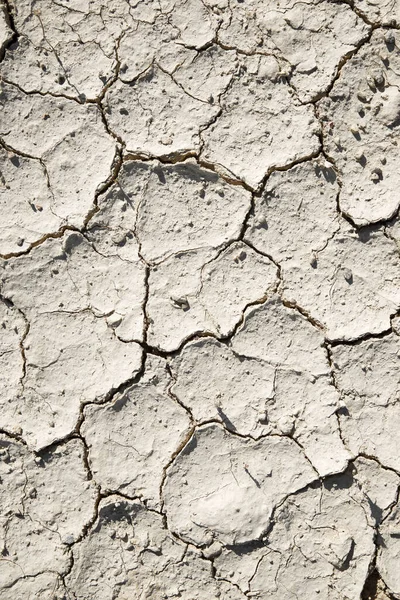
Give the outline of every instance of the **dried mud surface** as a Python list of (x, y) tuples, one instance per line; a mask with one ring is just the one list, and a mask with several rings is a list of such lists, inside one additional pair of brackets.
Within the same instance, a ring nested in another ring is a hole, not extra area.
[(0, 0), (0, 600), (400, 600), (400, 195), (400, 0)]

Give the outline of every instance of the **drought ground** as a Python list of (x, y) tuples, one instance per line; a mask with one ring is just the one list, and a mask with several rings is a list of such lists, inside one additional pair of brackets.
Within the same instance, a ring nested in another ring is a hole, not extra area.
[(0, 14), (0, 367), (0, 600), (400, 600), (400, 254), (400, 152), (400, 0), (2, 0)]

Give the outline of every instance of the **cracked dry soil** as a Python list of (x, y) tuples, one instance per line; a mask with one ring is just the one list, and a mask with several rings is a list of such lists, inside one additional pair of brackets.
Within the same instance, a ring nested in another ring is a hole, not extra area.
[(0, 600), (400, 600), (400, 171), (400, 0), (0, 0), (0, 553)]

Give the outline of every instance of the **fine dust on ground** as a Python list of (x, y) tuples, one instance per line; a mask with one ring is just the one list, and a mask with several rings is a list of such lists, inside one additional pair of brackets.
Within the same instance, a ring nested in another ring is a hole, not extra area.
[(0, 600), (400, 600), (400, 215), (400, 0), (0, 0)]

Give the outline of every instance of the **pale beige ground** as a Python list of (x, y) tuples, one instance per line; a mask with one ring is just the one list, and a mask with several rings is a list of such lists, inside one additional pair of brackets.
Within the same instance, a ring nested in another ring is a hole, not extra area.
[(0, 600), (400, 600), (400, 215), (400, 0), (0, 0)]

